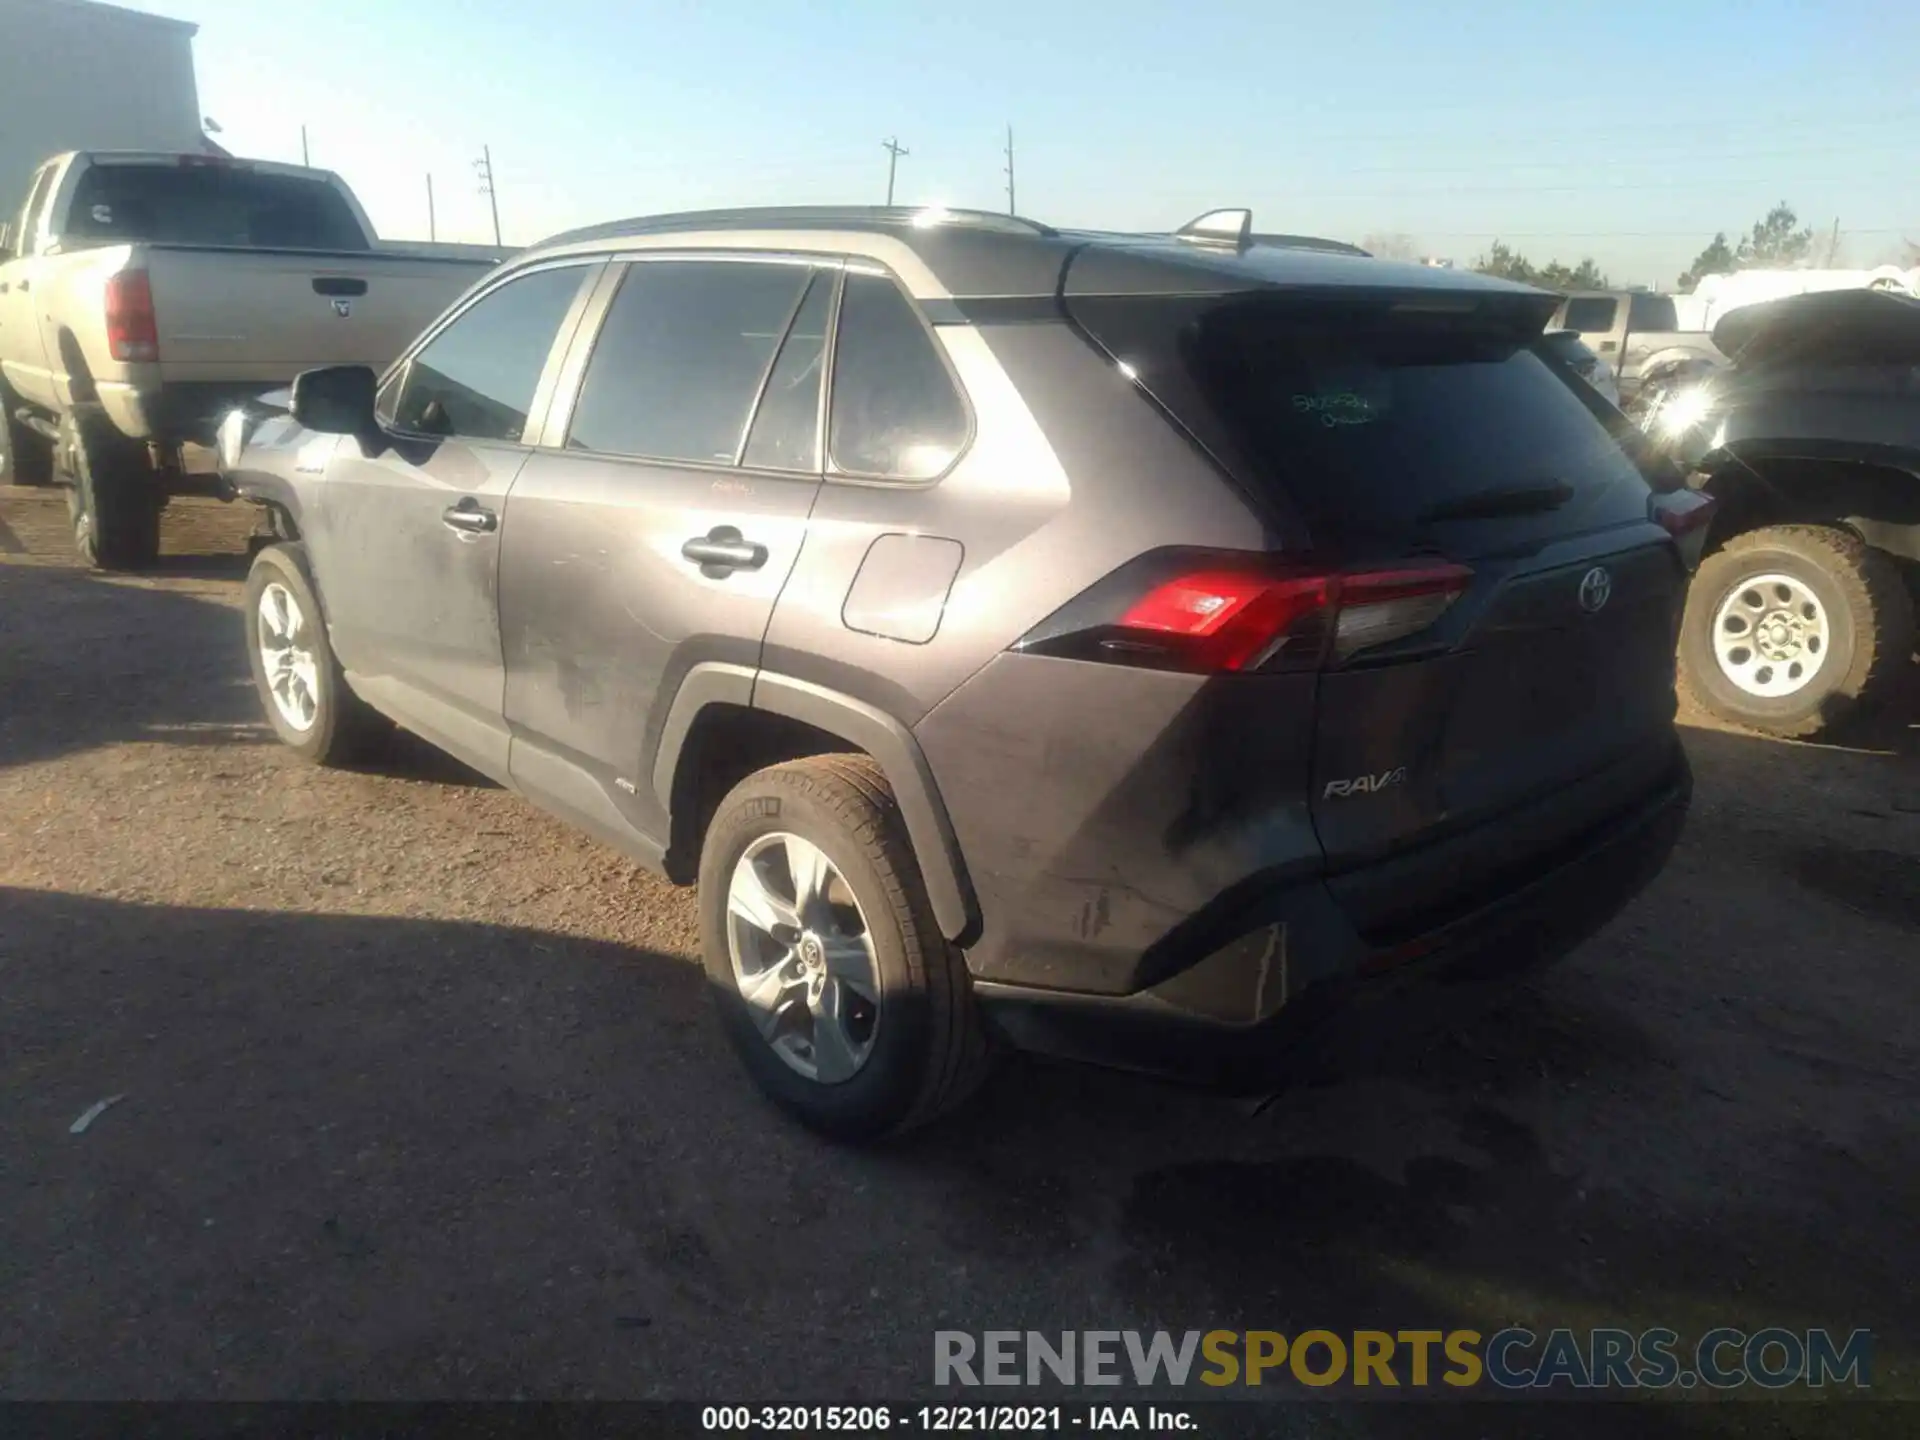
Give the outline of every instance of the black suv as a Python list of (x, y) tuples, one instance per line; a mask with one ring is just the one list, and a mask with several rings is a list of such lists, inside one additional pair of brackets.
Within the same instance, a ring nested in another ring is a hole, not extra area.
[(270, 721), (309, 760), (341, 759), (381, 720), (397, 722), (673, 878), (700, 884), (706, 965), (728, 1029), (759, 1085), (808, 1124), (869, 1137), (923, 1120), (966, 1094), (996, 1042), (1247, 1085), (1337, 1037), (1336, 1002), (1423, 978), (1503, 971), (1571, 947), (1659, 871), (1681, 825), (1691, 781), (1674, 729), (1673, 634), (1706, 500), (1650, 490), (1623, 419), (1540, 343), (1553, 296), (1457, 272), (1385, 263), (1328, 243), (1262, 241), (1236, 211), (1158, 237), (1064, 232), (1009, 217), (940, 211), (786, 210), (657, 217), (567, 235), (519, 255), (456, 305), (383, 377), (347, 368), (303, 374), (284, 417), (224, 438), (224, 474), (271, 518), (249, 585), (250, 653)]

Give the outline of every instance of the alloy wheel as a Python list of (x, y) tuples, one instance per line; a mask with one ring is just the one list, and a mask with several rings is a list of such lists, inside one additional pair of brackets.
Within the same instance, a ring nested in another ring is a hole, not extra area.
[(303, 733), (311, 730), (318, 717), (318, 662), (310, 644), (309, 621), (294, 594), (284, 585), (274, 581), (263, 588), (257, 607), (259, 648), (270, 696), (281, 718), (296, 731)]
[(857, 1074), (871, 1056), (882, 1013), (877, 959), (866, 919), (848, 881), (815, 843), (790, 833), (777, 832), (754, 839), (734, 867), (727, 894), (727, 938), (734, 979), (760, 1037), (799, 1075), (823, 1085), (842, 1084)]

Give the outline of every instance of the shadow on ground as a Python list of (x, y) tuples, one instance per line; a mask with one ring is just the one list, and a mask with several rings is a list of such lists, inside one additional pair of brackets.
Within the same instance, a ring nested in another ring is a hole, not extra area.
[[(0, 676), (5, 688), (0, 714), (0, 767), (27, 764), (126, 742), (221, 745), (271, 742), (248, 666), (243, 615), (218, 599), (65, 567), (0, 565)], [(435, 783), (490, 787), (493, 783), (411, 734), (395, 731), (362, 768), (364, 772)], [(244, 579), (247, 563), (244, 555), (167, 556), (152, 577)]]
[[(833, 1148), (790, 1127), (753, 1097), (707, 1014), (702, 973), (680, 958), (496, 924), (134, 906), (63, 894), (0, 890), (0, 1228), (0, 1392), (12, 1396), (410, 1397), (804, 1394), (811, 1399), (925, 1393), (931, 1333), (938, 1328), (1433, 1329), (1576, 1326), (1865, 1325), (1900, 1345), (1915, 1336), (1916, 1155), (1911, 1126), (1841, 1138), (1789, 1124), (1752, 1172), (1753, 1190), (1646, 1190), (1644, 1154), (1609, 1172), (1555, 1131), (1565, 1123), (1681, 1161), (1699, 1123), (1686, 1053), (1636, 1021), (1602, 978), (1575, 970), (1375, 1075), (1286, 1097), (1265, 1114), (1120, 1076), (1027, 1062), (1010, 1065), (969, 1112), (878, 1154)], [(1268, 1433), (1509, 1434), (1511, 1416), (1373, 1406), (1351, 1413), (1276, 1410)], [(1765, 1433), (1745, 1406), (1633, 1412), (1634, 1434)], [(1550, 1433), (1616, 1435), (1623, 1412), (1564, 1411)], [(73, 1118), (109, 1096), (124, 1096), (77, 1137)]]

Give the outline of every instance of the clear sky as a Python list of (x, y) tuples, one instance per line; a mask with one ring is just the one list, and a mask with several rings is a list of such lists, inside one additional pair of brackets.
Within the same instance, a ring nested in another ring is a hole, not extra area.
[(202, 105), (235, 153), (297, 161), (305, 123), (313, 161), (346, 175), (386, 236), (426, 236), (426, 173), (434, 175), (441, 239), (492, 238), (471, 161), (491, 145), (508, 243), (615, 216), (712, 205), (884, 199), (889, 135), (900, 138), (898, 200), (1004, 208), (1004, 127), (1013, 125), (1019, 210), (1057, 224), (1165, 229), (1213, 206), (1251, 205), (1259, 227), (1344, 237), (1404, 233), (1424, 252), (1469, 261), (1498, 235), (1536, 261), (1594, 256), (1617, 282), (1668, 284), (1717, 229), (1742, 230), (1783, 197), (1823, 234), (1840, 220), (1843, 264), (1889, 261), (1920, 236), (1920, 4), (1890, 0), (1630, 0), (1576, 4), (1494, 0), (1215, 0), (959, 0), (782, 4), (759, 0), (674, 4), (568, 0), (123, 0), (193, 21)]

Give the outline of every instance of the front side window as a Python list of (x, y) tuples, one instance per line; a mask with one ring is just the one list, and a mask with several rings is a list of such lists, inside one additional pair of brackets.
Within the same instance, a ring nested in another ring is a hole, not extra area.
[(567, 266), (521, 275), (485, 295), (428, 342), (407, 367), (392, 423), (400, 430), (426, 435), (524, 443), (533, 397), (563, 319), (591, 266)]
[(664, 260), (630, 263), (596, 341), (569, 428), (567, 447), (604, 454), (732, 466), (737, 462), (755, 402), (813, 272), (805, 265), (746, 261)]
[(906, 481), (931, 479), (945, 471), (968, 441), (968, 412), (934, 340), (906, 294), (888, 277), (852, 271), (847, 275), (835, 347), (828, 451), (835, 468), (849, 476)]

